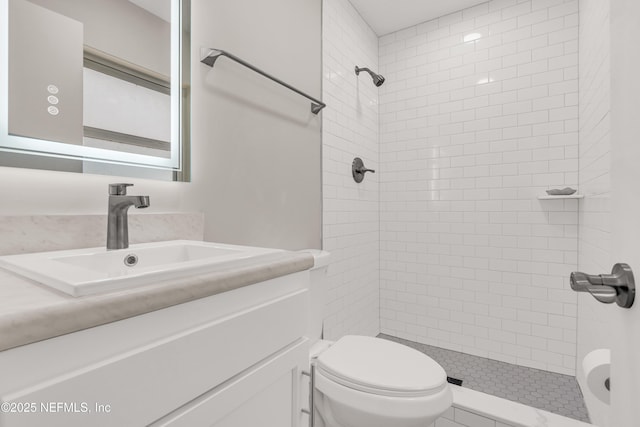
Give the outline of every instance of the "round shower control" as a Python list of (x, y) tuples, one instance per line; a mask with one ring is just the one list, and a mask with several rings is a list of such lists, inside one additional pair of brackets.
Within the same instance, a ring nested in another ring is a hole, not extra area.
[(352, 163), (352, 175), (355, 182), (360, 183), (363, 181), (365, 172), (375, 173), (375, 170), (366, 168), (361, 158), (355, 157)]

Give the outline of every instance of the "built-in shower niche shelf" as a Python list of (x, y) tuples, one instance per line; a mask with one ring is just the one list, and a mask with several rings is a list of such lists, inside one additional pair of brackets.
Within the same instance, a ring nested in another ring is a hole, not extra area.
[(573, 194), (569, 195), (542, 195), (537, 197), (538, 200), (547, 200), (566, 199), (580, 199), (584, 198), (584, 195), (578, 194)]

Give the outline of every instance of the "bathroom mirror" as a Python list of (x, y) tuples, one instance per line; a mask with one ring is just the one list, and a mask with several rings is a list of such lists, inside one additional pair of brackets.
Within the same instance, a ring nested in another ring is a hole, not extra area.
[(7, 166), (131, 176), (169, 180), (188, 180), (190, 73), (190, 0), (0, 0), (0, 166)]

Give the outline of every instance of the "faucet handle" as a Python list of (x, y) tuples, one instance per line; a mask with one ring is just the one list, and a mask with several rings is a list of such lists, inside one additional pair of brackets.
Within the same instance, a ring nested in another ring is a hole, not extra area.
[(127, 193), (127, 187), (132, 186), (135, 184), (127, 183), (115, 183), (113, 184), (109, 184), (109, 195), (126, 195)]

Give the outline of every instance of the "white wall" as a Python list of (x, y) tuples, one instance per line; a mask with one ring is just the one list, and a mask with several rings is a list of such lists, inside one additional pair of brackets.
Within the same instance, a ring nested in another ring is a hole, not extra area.
[(197, 210), (205, 212), (205, 238), (215, 241), (290, 249), (319, 248), (321, 244), (321, 116), (312, 114), (310, 101), (225, 58), (218, 58), (214, 69), (198, 62), (201, 47), (224, 49), (318, 99), (321, 95), (321, 0), (277, 0), (266, 2), (251, 0), (232, 0), (220, 1), (194, 0), (192, 4), (192, 141), (192, 183), (189, 187), (186, 202)]
[[(579, 270), (592, 274), (608, 273), (615, 262), (611, 255), (610, 186), (611, 149), (610, 134), (610, 40), (610, 2), (606, 0), (580, 0), (580, 48), (579, 52), (580, 70), (580, 166), (579, 179), (581, 192), (585, 195), (585, 199), (580, 201), (579, 216)], [(602, 403), (587, 389), (581, 363), (586, 354), (595, 349), (611, 347), (610, 320), (611, 307), (598, 302), (588, 294), (583, 293), (578, 295), (577, 377), (582, 389), (592, 422), (600, 426), (610, 426), (609, 406)]]
[[(578, 0), (493, 0), (380, 38), (380, 71), (389, 79), (381, 89), (380, 103), (381, 121), (381, 330), (391, 335), (513, 363), (568, 374), (576, 372), (576, 296), (567, 285), (568, 274), (577, 267), (577, 201), (539, 201), (536, 197), (551, 187), (577, 186), (578, 178)], [(464, 35), (481, 33), (479, 40), (464, 43)]]
[[(323, 98), (328, 105), (323, 114), (323, 247), (332, 253), (332, 263), (329, 270), (330, 286), (325, 319), (325, 337), (335, 339), (345, 334), (377, 335), (379, 331), (379, 220), (378, 91), (367, 74), (355, 75), (354, 69), (356, 65), (378, 70), (378, 38), (347, 0), (323, 0)], [(362, 183), (356, 183), (351, 176), (351, 164), (354, 157), (361, 157), (367, 167), (376, 170), (376, 174), (367, 173)]]
[[(637, 141), (640, 130), (638, 115), (640, 108), (640, 81), (637, 74), (640, 69), (640, 52), (637, 47), (637, 41), (640, 36), (640, 3), (636, 0), (616, 0), (610, 2), (611, 42), (611, 161), (611, 256), (617, 262), (627, 262), (635, 271), (637, 280), (640, 269), (640, 252), (637, 245), (640, 240), (640, 222), (637, 215), (640, 210), (640, 193), (638, 186), (640, 179), (640, 145)], [(636, 301), (631, 309), (622, 309), (614, 305), (607, 308), (610, 325), (612, 359), (611, 374), (612, 393), (611, 426), (636, 426), (640, 417), (640, 316), (640, 305), (636, 294)]]
[(0, 215), (93, 214), (107, 214), (108, 183), (121, 182), (132, 182), (136, 185), (129, 190), (129, 194), (142, 194), (150, 196), (151, 206), (147, 212), (163, 212), (190, 211), (189, 207), (183, 204), (182, 196), (189, 183), (170, 183), (109, 176), (93, 175), (0, 167), (0, 193), (4, 199), (0, 207)]
[(136, 184), (129, 193), (150, 195), (150, 212), (196, 211), (205, 213), (205, 239), (294, 249), (321, 246), (320, 116), (311, 115), (308, 101), (221, 58), (214, 71), (199, 62), (200, 47), (215, 45), (229, 50), (316, 97), (321, 95), (321, 0), (281, 0), (269, 2), (237, 1), (212, 2), (203, 0), (192, 0), (192, 183), (171, 183), (119, 177), (32, 170), (2, 167), (0, 173), (1, 215), (80, 214), (106, 214), (107, 184), (114, 182), (132, 182)]

